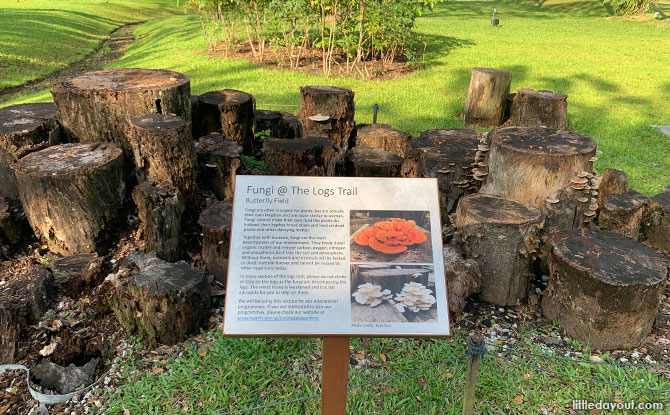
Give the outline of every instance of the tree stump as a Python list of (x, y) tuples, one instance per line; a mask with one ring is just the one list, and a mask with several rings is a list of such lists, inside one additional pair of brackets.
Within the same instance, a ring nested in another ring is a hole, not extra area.
[(200, 124), (200, 120), (199, 115), (200, 111), (199, 104), (199, 99), (200, 95), (191, 95), (191, 129), (193, 138), (196, 139), (200, 138), (199, 133), (197, 129)]
[(230, 246), (230, 237), (232, 217), (232, 200), (218, 201), (211, 204), (201, 213), (198, 223), (201, 227), (203, 235), (202, 252), (202, 257), (207, 271), (214, 275), (217, 280), (225, 284), (227, 278), (228, 262)]
[(599, 191), (598, 198), (598, 203), (602, 204), (605, 197), (609, 195), (620, 195), (629, 191), (629, 188), (627, 180), (627, 175), (625, 172), (609, 168), (605, 168), (600, 176), (598, 184)]
[(216, 91), (211, 91), (201, 95), (199, 100), (200, 124), (197, 129), (200, 137), (217, 132), (221, 133), (225, 138), (235, 141), (243, 146), (244, 154), (249, 155), (253, 153), (253, 149), (255, 114), (255, 101), (252, 95), (241, 91), (227, 89)]
[(439, 192), (442, 222), (445, 225), (450, 223), (448, 215), (455, 210), (458, 200), (464, 195), (478, 191), (482, 178), (479, 174), (475, 177), (473, 167), (479, 173), (484, 173), (486, 169), (476, 165), (484, 160), (484, 153), (489, 148), (480, 144), (481, 135), (474, 130), (442, 129), (440, 130), (429, 130), (422, 133), (415, 139), (411, 141), (402, 168), (401, 177), (432, 177), (438, 179)]
[(536, 91), (529, 88), (520, 88), (514, 98), (510, 111), (510, 118), (506, 125), (512, 126), (531, 127), (544, 127), (556, 129), (567, 129), (567, 95), (544, 90), (540, 90)]
[[(326, 86), (306, 86), (300, 88), (301, 95), (299, 112), (298, 117), (303, 126), (303, 132), (305, 136), (328, 137), (342, 153), (346, 152), (351, 135), (355, 126), (354, 117), (355, 112), (354, 99), (354, 92), (348, 89)], [(312, 119), (316, 116), (324, 116), (323, 120)]]
[(390, 152), (378, 148), (362, 147), (357, 146), (347, 151), (345, 164), (347, 175), (354, 177), (398, 177), (400, 173), (404, 159)]
[(530, 259), (539, 246), (538, 234), (544, 223), (544, 216), (541, 211), (510, 200), (483, 194), (472, 194), (461, 198), (454, 216), (454, 223), (467, 256), (475, 259), (479, 263), (481, 272), (481, 299), (494, 304), (506, 306), (516, 305), (524, 302), (527, 296), (529, 278), (532, 274)]
[(481, 192), (517, 201), (525, 205), (542, 209), (547, 198), (553, 194), (570, 185), (576, 174), (592, 171), (592, 158), (595, 153), (596, 143), (588, 137), (571, 131), (550, 129), (539, 127), (506, 127), (491, 131), (488, 136), (490, 144), (487, 161), (489, 173), (482, 187)]
[(264, 159), (268, 166), (269, 173), (273, 175), (300, 176), (331, 176), (335, 175), (339, 153), (333, 142), (326, 138), (320, 137), (309, 137), (300, 139), (281, 139), (269, 138), (264, 141), (263, 152)]
[(48, 301), (53, 294), (53, 277), (49, 271), (42, 267), (36, 265), (21, 272), (17, 278), (0, 288), (0, 362), (11, 363), (21, 360), (28, 354), (28, 336), (30, 326), (38, 323), (43, 315), (48, 309)]
[(473, 68), (466, 102), (462, 112), (462, 120), (466, 125), (487, 126), (497, 126), (501, 124), (503, 120), (506, 106), (506, 101), (510, 90), (512, 75), (510, 72), (502, 70), (486, 68)]
[(450, 313), (460, 313), (465, 307), (465, 300), (472, 295), (480, 292), (481, 288), (481, 273), (479, 265), (473, 258), (464, 258), (462, 252), (452, 245), (444, 245), (443, 251), (444, 255), (445, 271), (447, 286), (448, 305)]
[(375, 322), (379, 323), (400, 322), (408, 322), (408, 321), (404, 314), (399, 312), (394, 306), (388, 303), (383, 303), (374, 307), (370, 307), (366, 305), (359, 304), (355, 302), (351, 304), (351, 321), (356, 322)]
[(63, 255), (69, 255), (104, 250), (109, 239), (109, 233), (113, 231), (118, 212), (121, 207), (125, 190), (123, 179), (123, 157), (121, 149), (113, 144), (85, 143), (53, 146), (26, 156), (16, 166), (16, 175), (21, 200), (28, 220), (36, 235), (48, 245), (50, 250)]
[(642, 241), (649, 246), (661, 252), (670, 258), (670, 188), (665, 188), (662, 192), (652, 197), (649, 202), (649, 206), (645, 214), (641, 224)]
[(380, 269), (368, 270), (359, 272), (361, 284), (369, 283), (380, 286), (384, 289), (389, 289), (392, 295), (399, 294), (406, 283), (417, 282), (425, 286), (428, 286), (428, 275), (432, 270), (423, 268), (403, 268), (399, 269), (395, 268)]
[(143, 224), (144, 232), (144, 252), (154, 251), (158, 257), (169, 262), (178, 261), (182, 256), (182, 247), (181, 243), (182, 233), (182, 217), (186, 207), (180, 192), (177, 188), (169, 184), (151, 181), (145, 181), (134, 188), (132, 194), (133, 199), (138, 209), (138, 215)]
[(188, 201), (195, 196), (196, 186), (197, 161), (189, 123), (178, 117), (161, 114), (151, 114), (129, 118), (126, 135), (134, 156), (136, 172), (140, 182), (149, 178), (174, 185)]
[(38, 151), (50, 145), (58, 144), (60, 140), (60, 129), (55, 117), (55, 107), (53, 103), (38, 103), (34, 104), (22, 104), (5, 107), (0, 109), (0, 196), (13, 200), (19, 199), (13, 168), (18, 160), (31, 152)]
[(302, 125), (300, 121), (296, 115), (290, 113), (284, 112), (280, 112), (282, 117), (277, 126), (277, 131), (273, 131), (271, 135), (277, 138), (291, 139), (303, 137), (303, 130)]
[(266, 110), (260, 109), (256, 109), (255, 116), (255, 130), (258, 134), (258, 132), (266, 131), (270, 131), (270, 136), (275, 137), (277, 136), (272, 135), (272, 131), (277, 131), (279, 123), (282, 118), (282, 113), (277, 111)]
[(370, 147), (377, 148), (390, 152), (400, 157), (405, 157), (407, 153), (407, 149), (411, 140), (411, 135), (393, 128), (387, 124), (371, 124), (356, 128), (355, 141), (356, 146)]
[(542, 312), (550, 320), (557, 320), (570, 336), (600, 350), (625, 349), (636, 347), (651, 331), (668, 273), (668, 264), (662, 256), (645, 245), (623, 235), (614, 232), (582, 229), (578, 230), (568, 230), (555, 234), (551, 242), (550, 271), (549, 285), (542, 299)]
[(218, 133), (214, 133), (203, 137), (198, 140), (196, 147), (196, 152), (198, 160), (199, 172), (199, 178), (206, 188), (212, 191), (220, 201), (233, 197), (235, 186), (235, 178), (241, 164), (240, 159), (242, 148), (236, 141), (224, 139), (224, 136)]
[(64, 289), (67, 295), (75, 299), (85, 288), (92, 288), (98, 285), (104, 279), (103, 270), (103, 259), (93, 252), (86, 254), (80, 254), (58, 258), (51, 260), (48, 266), (52, 273), (55, 285)]
[(55, 84), (52, 92), (57, 111), (57, 118), (68, 134), (81, 142), (116, 142), (126, 148), (125, 128), (129, 117), (155, 113), (176, 115), (187, 121), (191, 121), (191, 106), (190, 79), (184, 75), (173, 71), (126, 68), (112, 68), (92, 71), (70, 77)]
[(387, 269), (392, 267), (388, 264), (350, 264), (351, 271), (350, 278), (350, 287), (356, 287), (359, 285), (364, 283), (360, 278), (360, 273), (372, 270), (383, 269)]
[(183, 341), (188, 334), (197, 334), (200, 328), (206, 326), (209, 318), (209, 308), (211, 304), (210, 288), (204, 272), (194, 269), (184, 262), (170, 263), (161, 260), (152, 255), (147, 255), (134, 251), (128, 257), (137, 267), (137, 273), (126, 278), (115, 281), (108, 302), (116, 317), (127, 333), (140, 335), (147, 344), (152, 346), (158, 343), (170, 345)]
[(633, 190), (630, 190), (624, 194), (616, 195), (611, 194), (605, 197), (599, 211), (598, 218), (598, 227), (603, 230), (618, 232), (634, 239), (638, 238), (642, 217), (649, 200), (647, 197)]
[(12, 209), (10, 205), (4, 198), (0, 197), (0, 242), (3, 241), (8, 244), (14, 244), (18, 242), (21, 237), (21, 227), (12, 211)]

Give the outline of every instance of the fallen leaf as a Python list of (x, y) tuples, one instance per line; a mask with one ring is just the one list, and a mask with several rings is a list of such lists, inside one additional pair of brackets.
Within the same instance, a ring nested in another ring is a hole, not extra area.
[(243, 384), (242, 386), (241, 384), (241, 388), (246, 391), (247, 389), (248, 391), (248, 387), (247, 386)]
[(383, 384), (382, 386), (382, 390), (383, 388), (384, 392), (388, 392), (387, 393), (391, 391), (391, 389), (390, 385), (387, 384)]
[(354, 355), (354, 359), (361, 360), (365, 358), (364, 352), (361, 352)]
[(207, 355), (207, 351), (206, 350), (202, 350), (199, 354), (200, 357), (203, 357)]
[(523, 404), (524, 402), (524, 395), (520, 394), (514, 397), (514, 401), (518, 404)]
[(45, 357), (50, 355), (53, 354), (57, 347), (57, 343), (51, 343), (40, 350), (39, 353), (40, 355)]
[(152, 373), (155, 375), (164, 371), (164, 369), (159, 367), (157, 368), (155, 368)]
[(619, 396), (623, 393), (619, 390), (616, 390), (615, 392), (615, 396)]
[(382, 362), (386, 362), (387, 360), (386, 355), (384, 353), (380, 353), (380, 359)]

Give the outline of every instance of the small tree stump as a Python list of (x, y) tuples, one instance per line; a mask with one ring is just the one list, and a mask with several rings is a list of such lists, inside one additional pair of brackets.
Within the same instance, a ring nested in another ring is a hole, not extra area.
[(224, 136), (218, 133), (214, 133), (203, 137), (198, 140), (196, 147), (196, 152), (198, 160), (199, 172), (199, 177), (205, 188), (211, 190), (219, 200), (223, 200), (233, 197), (235, 186), (235, 178), (241, 164), (240, 159), (242, 148), (236, 141), (224, 139)]
[(598, 203), (602, 204), (605, 197), (611, 195), (620, 195), (629, 191), (629, 188), (627, 180), (627, 175), (625, 172), (609, 168), (605, 168), (599, 178), (598, 186), (599, 188)]
[(662, 192), (652, 197), (641, 224), (642, 241), (649, 246), (661, 252), (670, 258), (670, 188), (665, 188)]
[(152, 255), (146, 255), (135, 251), (129, 255), (129, 259), (137, 265), (137, 273), (121, 280), (115, 281), (115, 287), (111, 292), (108, 302), (119, 322), (129, 334), (134, 333), (139, 334), (148, 345), (163, 344), (170, 345), (183, 341), (188, 334), (197, 334), (200, 328), (207, 325), (211, 300), (210, 288), (204, 272), (194, 269), (184, 262), (170, 263), (161, 260)]
[(58, 258), (51, 260), (48, 266), (53, 275), (55, 285), (63, 288), (68, 296), (75, 299), (85, 288), (92, 288), (98, 285), (104, 279), (103, 270), (103, 259), (93, 252), (86, 254), (80, 254)]
[(662, 256), (645, 245), (623, 235), (614, 232), (582, 229), (578, 230), (567, 230), (556, 234), (551, 241), (550, 272), (549, 286), (542, 299), (542, 312), (550, 320), (557, 320), (570, 336), (600, 350), (625, 349), (636, 347), (651, 331), (668, 273), (668, 264)]
[(256, 109), (255, 116), (255, 132), (270, 131), (270, 136), (275, 137), (272, 133), (272, 131), (277, 131), (279, 123), (282, 118), (282, 113), (277, 111), (266, 110), (260, 109)]
[(186, 206), (181, 194), (177, 188), (169, 184), (151, 181), (145, 181), (134, 188), (132, 196), (138, 209), (138, 215), (143, 224), (144, 232), (144, 252), (155, 251), (158, 257), (170, 262), (176, 261), (182, 257), (182, 247), (181, 243), (182, 233), (182, 217)]
[(173, 185), (178, 189), (187, 200), (191, 200), (195, 194), (196, 188), (197, 161), (189, 123), (178, 117), (161, 114), (150, 114), (130, 118), (126, 133), (128, 141), (133, 152), (137, 176), (140, 181), (150, 178)]
[(378, 148), (392, 153), (401, 157), (405, 157), (407, 153), (407, 149), (411, 140), (411, 134), (397, 130), (387, 124), (371, 124), (356, 128), (355, 141), (356, 146), (360, 146)]
[(290, 139), (299, 138), (303, 137), (303, 130), (302, 125), (300, 121), (296, 115), (290, 113), (284, 112), (280, 112), (282, 117), (277, 126), (277, 131), (272, 132), (271, 136), (278, 138)]
[(567, 129), (567, 95), (544, 90), (540, 90), (536, 91), (529, 88), (520, 88), (514, 98), (510, 111), (510, 118), (507, 125), (511, 126), (534, 127), (539, 127), (543, 126), (548, 128), (563, 129)]
[(570, 185), (576, 174), (592, 171), (592, 158), (595, 153), (596, 143), (588, 137), (571, 131), (550, 129), (539, 127), (506, 127), (491, 131), (488, 136), (490, 144), (487, 161), (489, 173), (482, 187), (481, 192), (517, 201), (525, 205), (538, 208), (544, 208), (547, 197)]
[(362, 284), (369, 283), (380, 286), (384, 289), (389, 289), (392, 295), (399, 294), (406, 283), (417, 282), (425, 286), (428, 286), (428, 274), (432, 271), (424, 268), (403, 268), (399, 269), (393, 268), (377, 269), (359, 272), (360, 278)]
[(357, 146), (349, 150), (346, 155), (346, 163), (345, 161), (347, 175), (354, 177), (398, 177), (400, 173), (404, 159), (390, 152), (378, 148), (362, 147)]
[(478, 191), (482, 179), (479, 175), (477, 180), (473, 174), (473, 168), (484, 171), (477, 166), (473, 166), (478, 158), (484, 159), (483, 153), (479, 149), (481, 135), (473, 130), (442, 129), (438, 130), (429, 130), (422, 133), (415, 139), (411, 141), (402, 168), (401, 177), (432, 177), (438, 179), (442, 223), (446, 225), (450, 222), (448, 215), (455, 210), (458, 200), (464, 195)]
[[(304, 136), (328, 137), (343, 154), (346, 150), (355, 125), (354, 120), (355, 109), (354, 102), (354, 92), (348, 89), (326, 86), (306, 86), (300, 88), (301, 95), (299, 112), (298, 117), (303, 126)], [(310, 117), (321, 115), (328, 118), (322, 121), (310, 119)]]
[(620, 233), (637, 240), (643, 214), (649, 202), (647, 197), (633, 190), (629, 190), (628, 192), (618, 195), (611, 194), (605, 197), (599, 211), (598, 218), (598, 225), (600, 229), (612, 231)]
[(331, 140), (321, 137), (308, 137), (300, 139), (281, 139), (269, 138), (264, 141), (263, 152), (264, 159), (268, 166), (269, 173), (273, 175), (300, 176), (335, 176), (339, 152)]
[(532, 274), (531, 265), (531, 257), (539, 245), (538, 234), (544, 223), (544, 216), (541, 211), (510, 200), (483, 194), (472, 194), (461, 198), (454, 216), (454, 224), (460, 237), (467, 257), (474, 258), (479, 263), (481, 271), (481, 299), (494, 304), (508, 306), (520, 304), (526, 300), (529, 279)]
[(497, 126), (502, 123), (505, 111), (507, 97), (510, 90), (512, 75), (510, 72), (502, 70), (485, 68), (473, 68), (466, 102), (462, 112), (462, 119), (466, 125), (489, 126)]
[(255, 101), (252, 95), (241, 91), (227, 89), (216, 91), (211, 91), (201, 95), (199, 100), (200, 124), (197, 129), (200, 137), (217, 132), (221, 133), (225, 138), (235, 141), (243, 146), (244, 154), (249, 155), (253, 153), (254, 128), (255, 120)]
[(480, 292), (481, 288), (481, 273), (479, 265), (474, 259), (468, 258), (464, 258), (462, 252), (453, 245), (444, 245), (443, 253), (444, 253), (445, 272), (449, 310), (452, 313), (460, 313), (465, 307), (465, 300), (472, 295)]
[(202, 252), (202, 258), (205, 264), (206, 270), (214, 275), (217, 280), (225, 284), (227, 278), (228, 262), (230, 246), (230, 237), (232, 217), (232, 200), (218, 201), (209, 205), (201, 214), (198, 222), (201, 227), (203, 235)]
[(57, 118), (68, 134), (81, 142), (99, 142), (110, 141), (119, 143), (125, 148), (127, 144), (124, 132), (129, 117), (155, 113), (176, 115), (187, 121), (191, 121), (191, 106), (190, 79), (184, 75), (176, 72), (161, 70), (116, 68), (91, 71), (65, 79), (55, 84), (52, 92), (57, 111)]
[(12, 209), (10, 205), (4, 198), (0, 197), (0, 242), (3, 241), (8, 244), (14, 244), (18, 242), (21, 237), (21, 227), (12, 211)]
[(48, 309), (48, 300), (53, 296), (53, 277), (49, 271), (42, 267), (36, 265), (22, 271), (17, 278), (0, 288), (0, 362), (11, 363), (21, 360), (28, 354), (28, 336), (30, 326), (38, 323), (43, 315)]
[(123, 179), (123, 157), (121, 149), (113, 144), (84, 143), (53, 146), (26, 156), (16, 166), (16, 175), (21, 200), (28, 220), (36, 235), (48, 245), (50, 250), (63, 255), (69, 255), (104, 250), (109, 239), (109, 233), (113, 231), (118, 212), (121, 207), (125, 190)]

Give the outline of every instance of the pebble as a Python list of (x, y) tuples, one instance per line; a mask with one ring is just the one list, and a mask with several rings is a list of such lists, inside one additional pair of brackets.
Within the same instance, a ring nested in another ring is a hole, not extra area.
[(549, 276), (546, 275), (542, 275), (542, 281), (546, 281), (545, 282), (549, 280)]
[(0, 282), (0, 286), (4, 286), (7, 282), (8, 281), (3, 281), (5, 280), (1, 281)]
[(638, 359), (640, 357), (639, 353), (635, 352), (631, 354), (631, 357), (635, 359)]
[(498, 311), (502, 313), (506, 312), (505, 311), (505, 309), (503, 308), (499, 308)]
[(628, 359), (624, 357), (622, 357), (618, 360), (623, 363), (629, 362), (628, 361)]
[(116, 264), (117, 260), (113, 258), (110, 260), (110, 263), (113, 264), (111, 265)]
[(602, 358), (596, 355), (590, 356), (590, 361), (597, 362), (601, 362), (603, 361)]

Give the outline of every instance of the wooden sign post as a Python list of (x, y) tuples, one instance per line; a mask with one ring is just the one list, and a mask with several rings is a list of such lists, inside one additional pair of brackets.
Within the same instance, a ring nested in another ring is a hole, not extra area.
[(347, 390), (349, 361), (349, 355), (350, 337), (324, 337), (323, 342), (322, 386), (322, 392), (321, 415), (346, 415)]

